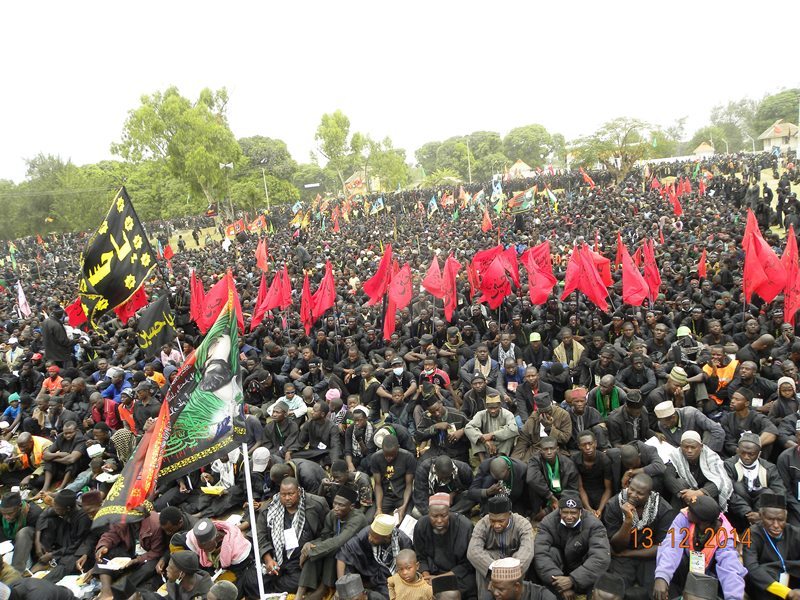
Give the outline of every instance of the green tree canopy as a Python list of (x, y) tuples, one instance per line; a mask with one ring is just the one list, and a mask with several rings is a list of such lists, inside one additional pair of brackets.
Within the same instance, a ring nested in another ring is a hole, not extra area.
[(754, 125), (755, 138), (762, 133), (779, 118), (798, 125), (798, 104), (800, 101), (800, 89), (795, 88), (787, 90), (765, 97), (758, 106), (755, 112)]
[(512, 129), (503, 140), (503, 147), (505, 154), (512, 162), (521, 159), (531, 167), (540, 167), (544, 165), (547, 157), (553, 149), (553, 138), (542, 125), (533, 124)]
[(604, 124), (593, 134), (576, 140), (572, 150), (578, 164), (588, 167), (598, 163), (610, 172), (618, 182), (624, 179), (627, 174), (637, 161), (647, 157), (650, 151), (649, 134), (650, 126), (641, 120), (624, 117), (620, 117)]
[(228, 97), (225, 88), (215, 91), (204, 89), (195, 103), (180, 95), (177, 87), (170, 87), (166, 91), (143, 96), (139, 107), (130, 111), (124, 126), (121, 142), (112, 144), (112, 151), (127, 160), (134, 162), (151, 159), (164, 161), (171, 174), (188, 185), (193, 192), (203, 194), (209, 203), (215, 201), (226, 189), (228, 182), (228, 173), (219, 165), (240, 162), (242, 151), (227, 123), (226, 108)]
[(297, 163), (291, 156), (286, 145), (282, 140), (261, 136), (253, 136), (238, 139), (243, 154), (248, 160), (248, 168), (259, 170), (263, 167), (267, 173), (279, 179), (290, 180), (297, 169)]
[(363, 145), (363, 138), (359, 135), (354, 135), (355, 144), (350, 143), (353, 141), (350, 136), (350, 120), (340, 109), (334, 112), (323, 114), (315, 135), (320, 154), (328, 161), (327, 166), (335, 172), (343, 188), (354, 160), (353, 154), (360, 153)]

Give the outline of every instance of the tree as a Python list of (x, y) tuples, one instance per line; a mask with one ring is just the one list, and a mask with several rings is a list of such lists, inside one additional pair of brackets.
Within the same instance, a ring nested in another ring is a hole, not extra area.
[(370, 163), (373, 171), (380, 181), (383, 190), (393, 190), (406, 185), (410, 178), (410, 169), (406, 162), (406, 154), (404, 149), (394, 148), (391, 138), (387, 137), (380, 143), (372, 143)]
[(461, 136), (457, 136), (445, 140), (439, 147), (437, 151), (437, 156), (436, 169), (446, 169), (454, 171), (459, 174), (461, 180), (469, 180), (469, 175), (470, 161), (473, 161), (466, 143), (466, 138)]
[(170, 87), (164, 93), (158, 92), (141, 98), (141, 106), (130, 111), (124, 127), (121, 143), (112, 144), (112, 152), (130, 161), (137, 162), (150, 159), (163, 161), (172, 175), (188, 185), (193, 192), (202, 194), (208, 203), (213, 203), (228, 187), (228, 172), (220, 168), (220, 164), (239, 163), (242, 156), (241, 149), (229, 128), (226, 117), (227, 93), (225, 89), (214, 91), (204, 88), (195, 104), (179, 94), (177, 87)]
[(686, 148), (686, 152), (691, 153), (699, 145), (704, 142), (708, 142), (717, 150), (724, 150), (724, 144), (722, 141), (725, 137), (725, 130), (717, 126), (710, 125), (700, 129), (696, 132), (688, 143)]
[(476, 160), (473, 166), (473, 180), (486, 181), (490, 180), (493, 174), (498, 173), (502, 173), (505, 167), (511, 162), (506, 155), (501, 152), (497, 152), (485, 156)]
[(718, 105), (712, 108), (710, 116), (711, 124), (725, 129), (728, 135), (727, 139), (732, 152), (741, 149), (741, 143), (745, 137), (757, 138), (761, 131), (757, 131), (755, 127), (755, 116), (759, 105), (757, 101), (748, 98), (744, 98), (738, 101), (731, 101), (724, 105)]
[(420, 147), (415, 153), (417, 161), (425, 173), (431, 173), (437, 169), (437, 154), (438, 150), (441, 145), (441, 142), (436, 141), (434, 142), (429, 142)]
[(544, 127), (538, 123), (512, 129), (503, 140), (504, 154), (513, 161), (520, 159), (532, 167), (540, 167), (544, 165), (552, 149), (553, 139)]
[(552, 141), (551, 148), (552, 156), (554, 160), (562, 165), (566, 166), (568, 150), (567, 144), (564, 136), (560, 133), (556, 133), (551, 136)]
[(355, 145), (351, 144), (352, 140), (348, 139), (350, 134), (350, 120), (340, 109), (334, 112), (323, 114), (315, 135), (315, 139), (318, 143), (318, 151), (328, 162), (327, 166), (334, 170), (343, 188), (346, 180), (345, 175), (353, 161), (353, 154), (361, 151), (363, 144), (363, 138), (359, 135), (354, 135)]
[(243, 155), (249, 159), (248, 168), (259, 170), (263, 167), (266, 172), (279, 179), (291, 180), (297, 168), (297, 163), (291, 156), (286, 145), (282, 140), (261, 136), (252, 136), (239, 139), (238, 142), (242, 150)]
[(648, 144), (649, 126), (641, 120), (624, 117), (620, 117), (604, 124), (592, 135), (581, 138), (576, 141), (572, 150), (578, 164), (589, 167), (599, 163), (612, 174), (617, 182), (623, 180), (637, 161), (647, 157), (651, 146)]
[(426, 177), (423, 181), (423, 187), (434, 187), (447, 184), (451, 184), (455, 182), (461, 181), (459, 173), (452, 169), (448, 169), (444, 168), (435, 170), (426, 176)]
[(765, 97), (758, 106), (755, 112), (754, 122), (754, 126), (755, 137), (761, 134), (778, 119), (797, 124), (798, 114), (798, 103), (800, 100), (800, 89), (795, 88), (787, 90)]

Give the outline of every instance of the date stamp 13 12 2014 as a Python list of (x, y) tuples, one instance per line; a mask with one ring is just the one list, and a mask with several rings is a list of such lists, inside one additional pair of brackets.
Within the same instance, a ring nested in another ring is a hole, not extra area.
[[(661, 543), (656, 543), (652, 528), (645, 527), (640, 530), (636, 529), (631, 530), (634, 547), (648, 549), (656, 545), (662, 545), (690, 550), (695, 550), (691, 539), (692, 535), (690, 528), (685, 527), (677, 529), (670, 527)], [(707, 538), (704, 546), (708, 548), (727, 547), (731, 539), (735, 545), (750, 546), (750, 530), (745, 530), (741, 537), (735, 529), (731, 532), (724, 528), (706, 528), (703, 536)]]

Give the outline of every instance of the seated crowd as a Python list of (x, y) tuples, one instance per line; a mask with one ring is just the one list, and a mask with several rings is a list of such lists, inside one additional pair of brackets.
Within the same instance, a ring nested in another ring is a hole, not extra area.
[[(783, 323), (782, 302), (741, 304), (738, 250), (743, 224), (708, 222), (695, 233), (705, 236), (729, 227), (703, 279), (690, 270), (689, 242), (659, 251), (665, 285), (648, 309), (623, 305), (618, 272), (608, 294), (615, 310), (605, 315), (576, 293), (533, 306), (524, 287), (492, 312), (460, 277), (458, 309), (448, 323), (424, 292), (398, 315), (396, 329), (384, 343), (380, 307), (365, 306), (359, 284), (374, 271), (375, 261), (364, 259), (341, 277), (337, 307), (306, 335), (294, 314), (284, 329), (278, 314), (240, 339), (248, 461), (239, 449), (178, 480), (157, 485), (152, 511), (142, 520), (92, 528), (92, 520), (143, 433), (152, 424), (179, 366), (200, 340), (188, 315), (189, 291), (179, 268), (171, 293), (179, 339), (148, 360), (132, 343), (131, 323), (108, 323), (111, 336), (65, 331), (61, 305), (44, 300), (30, 319), (5, 322), (0, 387), (0, 540), (14, 544), (0, 568), (0, 582), (13, 598), (69, 598), (56, 583), (66, 576), (90, 572), (100, 599), (153, 597), (234, 599), (259, 597), (259, 564), (265, 592), (294, 594), (298, 600), (321, 600), (335, 592), (341, 600), (386, 599), (624, 599), (800, 598), (800, 411), (798, 405), (800, 343), (793, 325)], [(250, 523), (244, 464), (249, 464), (256, 520)], [(222, 249), (195, 252), (217, 272)], [(401, 236), (419, 226), (410, 218), (397, 220)], [(255, 300), (242, 294), (246, 321)], [(222, 487), (220, 496), (201, 492), (207, 484)], [(714, 205), (705, 197), (689, 213)], [(628, 202), (624, 188), (611, 197)], [(734, 201), (721, 191), (717, 203)]]

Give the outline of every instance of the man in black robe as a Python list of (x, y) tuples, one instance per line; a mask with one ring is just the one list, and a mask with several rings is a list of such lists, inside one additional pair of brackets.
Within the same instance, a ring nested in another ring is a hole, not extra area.
[(380, 594), (388, 600), (389, 596), (387, 579), (396, 572), (395, 559), (400, 550), (412, 548), (412, 540), (396, 527), (393, 515), (379, 514), (375, 518), (369, 528), (365, 528), (348, 541), (336, 554), (337, 564), (337, 576), (341, 578), (348, 572), (360, 574), (366, 587)]
[[(259, 546), (266, 572), (264, 583), (266, 593), (296, 592), (299, 584), (301, 569), (300, 562), (303, 545), (317, 538), (322, 530), (324, 521), (329, 510), (326, 501), (321, 497), (305, 492), (296, 478), (288, 477), (281, 481), (279, 492), (257, 517), (257, 531)], [(294, 534), (286, 534), (290, 529)]]
[(75, 564), (79, 555), (78, 550), (91, 530), (91, 519), (82, 509), (76, 507), (76, 492), (65, 488), (55, 495), (53, 506), (45, 510), (38, 519), (36, 537), (36, 548), (39, 561), (32, 570), (35, 571), (51, 569), (45, 578), (55, 583), (65, 576), (76, 571)]
[(748, 572), (747, 593), (752, 598), (777, 597), (795, 600), (800, 597), (800, 528), (787, 522), (786, 500), (784, 496), (765, 492), (761, 497), (761, 505), (760, 509), (761, 523), (750, 527), (747, 537), (742, 536), (743, 552), (743, 563)]
[(450, 493), (440, 492), (429, 497), (428, 504), (428, 514), (419, 519), (414, 530), (414, 546), (420, 566), (419, 570), (425, 578), (451, 572), (457, 576), (462, 600), (478, 598), (474, 568), (467, 559), (467, 551), (473, 528), (471, 521), (463, 515), (452, 511), (450, 506), (451, 500)]
[(324, 598), (336, 582), (336, 563), (335, 554), (341, 546), (368, 524), (361, 511), (353, 510), (358, 501), (358, 493), (354, 488), (341, 486), (334, 497), (332, 510), (327, 513), (321, 533), (318, 538), (306, 543), (301, 549), (300, 560), (301, 572), (296, 600), (303, 600), (307, 596), (311, 598)]

